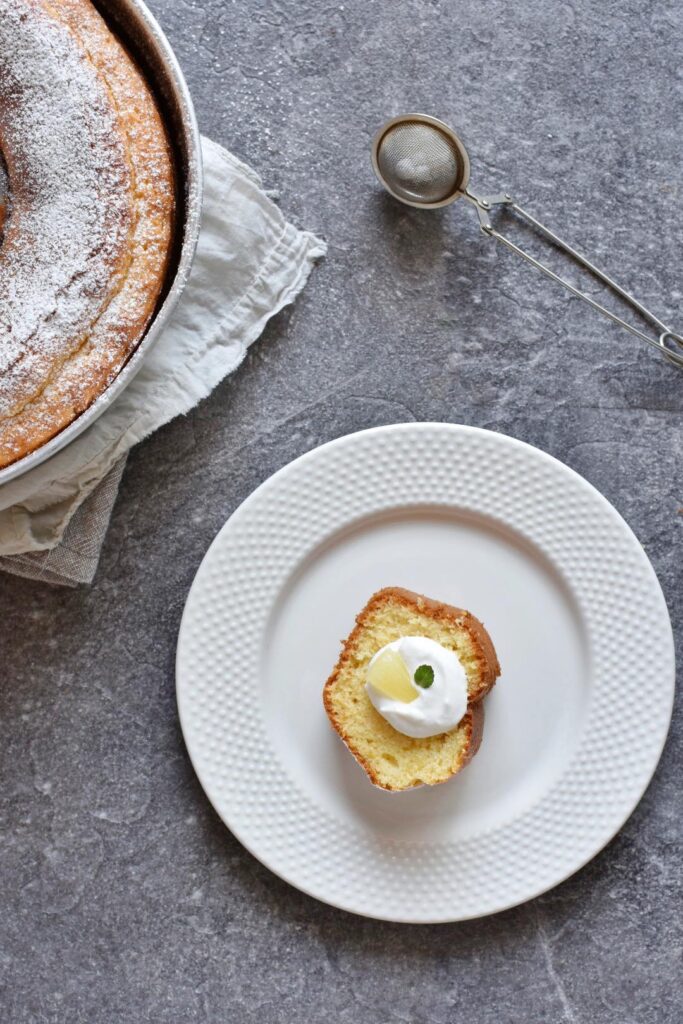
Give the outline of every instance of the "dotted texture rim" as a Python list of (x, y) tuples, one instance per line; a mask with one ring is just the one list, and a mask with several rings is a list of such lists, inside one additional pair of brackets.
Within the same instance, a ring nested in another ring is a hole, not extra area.
[[(632, 531), (605, 498), (579, 475), (549, 455), (511, 437), (476, 428), (443, 424), (403, 424), (355, 433), (315, 449), (274, 474), (239, 507), (215, 538), (194, 579), (181, 624), (177, 656), (177, 697), (182, 730), (194, 768), (215, 810), (240, 841), (271, 870), (310, 895), (343, 909), (381, 919), (420, 923), (461, 920), (497, 912), (536, 896), (576, 872), (612, 838), (636, 806), (658, 763), (670, 722), (674, 685), (673, 639), (667, 608), (653, 569)], [(591, 676), (590, 707), (573, 757), (556, 783), (527, 811), (473, 838), (434, 843), (381, 840), (332, 817), (298, 788), (278, 759), (266, 729), (259, 687), (242, 690), (240, 716), (234, 716), (225, 686), (224, 665), (238, 662), (247, 674), (260, 672), (260, 645), (274, 600), (301, 560), (334, 532), (369, 514), (397, 509), (396, 494), (401, 494), (400, 508), (430, 504), (485, 515), (513, 529), (546, 554), (574, 593), (587, 635)]]

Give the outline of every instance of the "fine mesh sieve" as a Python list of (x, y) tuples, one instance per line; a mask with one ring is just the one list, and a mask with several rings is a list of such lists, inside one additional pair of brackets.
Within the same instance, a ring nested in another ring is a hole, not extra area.
[(452, 201), (458, 191), (466, 187), (469, 174), (469, 161), (463, 146), (453, 133), (446, 131), (435, 121), (401, 119), (398, 123), (391, 122), (385, 129), (376, 147), (376, 161), (380, 178), (394, 196), (412, 205), (433, 207), (447, 204)]
[[(496, 239), (612, 321), (655, 348), (676, 366), (683, 369), (683, 338), (669, 328), (619, 285), (520, 206), (506, 193), (485, 197), (476, 196), (468, 186), (470, 169), (469, 159), (463, 143), (447, 124), (431, 116), (410, 112), (395, 118), (384, 125), (375, 137), (372, 150), (372, 163), (377, 178), (388, 192), (403, 203), (417, 208), (432, 209), (445, 206), (462, 197), (475, 206), (483, 233)], [(492, 208), (501, 205), (506, 206), (603, 283), (656, 328), (659, 336), (653, 337), (620, 317), (547, 267), (493, 227), (490, 215)]]

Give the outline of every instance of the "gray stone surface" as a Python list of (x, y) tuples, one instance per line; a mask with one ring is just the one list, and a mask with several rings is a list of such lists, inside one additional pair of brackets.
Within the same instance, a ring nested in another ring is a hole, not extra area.
[(506, 185), (680, 328), (683, 318), (680, 114), (683, 10), (677, 2), (435, 2), (151, 0), (186, 70), (203, 130), (258, 168), (292, 218), (328, 237), (330, 252), (296, 305), (271, 324), (238, 373), (189, 416), (160, 431), (132, 454), (94, 587), (72, 593), (8, 577), (0, 578), (0, 805), (0, 1020), (10, 1023), (184, 1022), (486, 1024), (659, 1024), (681, 1020), (681, 707), (657, 773), (641, 805), (616, 839), (581, 873), (534, 903), (476, 923), (412, 928), (360, 920), (317, 903), (267, 873), (223, 827), (204, 798), (184, 751), (174, 703), (174, 648), (183, 602), (204, 550), (229, 513), (266, 476), (310, 447), (361, 427), (404, 420), (448, 420), (498, 429), (543, 447), (582, 473), (606, 494), (633, 527), (655, 565), (680, 637), (683, 377), (479, 234), (473, 212), (458, 206), (445, 213), (421, 214), (398, 207), (378, 193), (368, 167), (368, 144), (381, 119), (408, 107), (451, 118), (471, 148), (474, 184), (487, 191)]

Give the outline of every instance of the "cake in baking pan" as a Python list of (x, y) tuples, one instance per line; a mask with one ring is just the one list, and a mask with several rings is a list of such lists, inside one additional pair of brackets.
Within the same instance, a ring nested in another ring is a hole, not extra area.
[(0, 467), (8, 465), (44, 444), (77, 417), (106, 389), (138, 345), (152, 317), (163, 286), (172, 240), (175, 204), (173, 167), (168, 139), (156, 102), (139, 68), (89, 0), (0, 0), (0, 282)]

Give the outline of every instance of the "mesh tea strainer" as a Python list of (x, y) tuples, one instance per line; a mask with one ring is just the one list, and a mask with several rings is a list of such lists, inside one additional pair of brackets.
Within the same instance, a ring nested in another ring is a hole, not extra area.
[[(683, 338), (671, 330), (624, 289), (520, 206), (506, 193), (483, 197), (477, 195), (468, 187), (470, 170), (469, 158), (462, 142), (451, 128), (443, 122), (428, 115), (411, 113), (392, 119), (382, 127), (375, 137), (372, 150), (373, 167), (378, 180), (392, 196), (404, 203), (417, 208), (432, 209), (445, 206), (462, 197), (476, 207), (482, 233), (499, 241), (611, 320), (656, 349), (679, 368), (683, 368)], [(502, 205), (506, 206), (597, 278), (653, 325), (657, 332), (656, 338), (624, 320), (540, 262), (496, 229), (491, 220), (491, 209)]]

